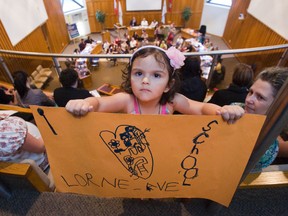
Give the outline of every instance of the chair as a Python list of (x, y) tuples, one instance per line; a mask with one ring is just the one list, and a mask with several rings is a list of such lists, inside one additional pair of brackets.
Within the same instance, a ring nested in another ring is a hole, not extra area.
[(12, 191), (17, 188), (31, 189), (31, 187), (39, 192), (51, 192), (55, 191), (55, 187), (53, 178), (51, 174), (45, 174), (40, 168), (32, 159), (26, 159), (18, 163), (14, 162), (0, 162), (0, 196), (5, 197), (3, 198), (8, 198), (12, 195)]
[(30, 84), (31, 86), (35, 86), (36, 88), (41, 89), (44, 85), (48, 79), (49, 77), (41, 75), (36, 69), (31, 75), (30, 78)]
[(98, 67), (99, 65), (99, 58), (90, 58), (90, 65), (92, 68), (93, 70), (94, 67)]
[(49, 76), (50, 78), (52, 74), (52, 70), (49, 68), (43, 68), (42, 65), (38, 65), (38, 67), (36, 69), (39, 73), (41, 76), (45, 76), (49, 78)]

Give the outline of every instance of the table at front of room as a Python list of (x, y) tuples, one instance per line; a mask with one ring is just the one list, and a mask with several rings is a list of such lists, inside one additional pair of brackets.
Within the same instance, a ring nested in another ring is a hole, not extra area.
[(137, 31), (137, 33), (140, 38), (142, 34), (142, 30), (145, 30), (148, 35), (149, 38), (154, 38), (154, 34), (155, 28), (145, 27), (140, 26), (137, 26), (133, 27), (127, 27), (128, 33), (129, 36), (132, 37), (135, 31), (136, 33)]
[(181, 34), (182, 38), (186, 39), (193, 38), (198, 38), (199, 35), (197, 31), (196, 33), (193, 29), (187, 28), (182, 28), (181, 30)]

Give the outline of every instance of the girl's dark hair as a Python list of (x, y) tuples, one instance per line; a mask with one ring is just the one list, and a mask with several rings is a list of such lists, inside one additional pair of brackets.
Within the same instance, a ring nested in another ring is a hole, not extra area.
[(248, 89), (250, 88), (253, 82), (254, 77), (254, 73), (252, 67), (248, 65), (243, 63), (238, 63), (240, 64), (237, 64), (234, 70), (232, 81), (232, 83), (240, 87), (245, 87)]
[(169, 91), (163, 93), (159, 103), (162, 105), (172, 101), (175, 95), (175, 94), (178, 90), (180, 85), (180, 81), (179, 77), (178, 72), (176, 69), (174, 72), (174, 68), (170, 65), (170, 60), (163, 50), (162, 49), (155, 47), (149, 47), (145, 48), (141, 48), (133, 54), (132, 58), (131, 58), (129, 63), (123, 71), (122, 76), (123, 81), (121, 85), (122, 89), (126, 92), (130, 94), (133, 94), (131, 86), (131, 72), (134, 60), (138, 58), (144, 58), (148, 56), (153, 55), (154, 56), (156, 61), (165, 68), (166, 68), (169, 74), (168, 86), (171, 87)]
[(21, 98), (23, 98), (25, 96), (29, 89), (26, 84), (27, 83), (28, 75), (26, 72), (22, 71), (15, 71), (13, 74), (14, 83), (14, 87), (17, 91)]

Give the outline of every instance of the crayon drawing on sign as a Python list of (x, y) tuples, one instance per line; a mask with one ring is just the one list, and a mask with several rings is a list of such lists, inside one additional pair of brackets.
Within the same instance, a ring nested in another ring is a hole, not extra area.
[(114, 155), (133, 177), (144, 179), (148, 179), (152, 175), (154, 163), (152, 154), (149, 143), (146, 137), (146, 133), (150, 130), (145, 128), (144, 132), (138, 128), (134, 126), (130, 125), (119, 125), (114, 132), (108, 130), (104, 130), (100, 132), (100, 136), (103, 141)]

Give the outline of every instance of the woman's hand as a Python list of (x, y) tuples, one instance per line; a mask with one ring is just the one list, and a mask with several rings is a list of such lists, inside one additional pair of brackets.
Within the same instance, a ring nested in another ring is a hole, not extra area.
[(221, 115), (225, 122), (226, 120), (228, 124), (232, 124), (234, 123), (244, 115), (244, 109), (241, 107), (237, 105), (227, 105), (218, 109), (216, 113), (218, 114), (216, 115)]
[(65, 107), (67, 111), (71, 113), (76, 116), (83, 116), (87, 114), (89, 112), (93, 111), (93, 107), (89, 102), (85, 100), (80, 99), (78, 100), (71, 100), (67, 103)]

